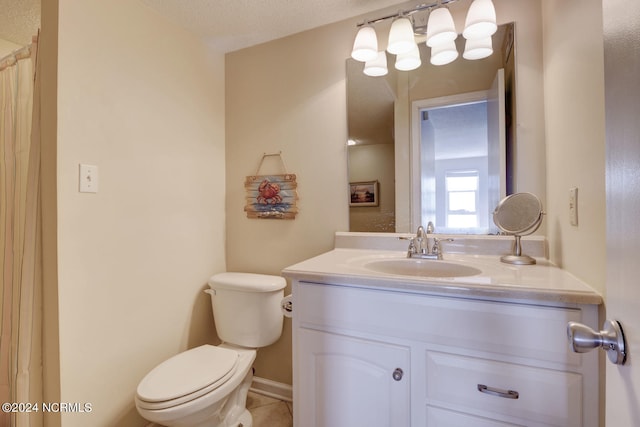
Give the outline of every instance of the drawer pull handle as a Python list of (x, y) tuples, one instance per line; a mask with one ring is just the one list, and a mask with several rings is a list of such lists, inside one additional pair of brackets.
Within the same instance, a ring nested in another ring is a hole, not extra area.
[(486, 386), (482, 384), (478, 384), (476, 389), (482, 393), (488, 394), (494, 396), (510, 399), (518, 399), (520, 394), (516, 391), (510, 390), (504, 390)]

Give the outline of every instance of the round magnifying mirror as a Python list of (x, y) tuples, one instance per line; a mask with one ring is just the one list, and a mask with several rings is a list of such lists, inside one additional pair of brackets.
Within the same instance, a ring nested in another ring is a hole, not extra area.
[(542, 210), (542, 205), (538, 197), (530, 193), (516, 193), (506, 197), (500, 201), (493, 213), (493, 220), (497, 227), (506, 234), (514, 235), (515, 239), (513, 253), (509, 255), (505, 255), (501, 257), (501, 261), (506, 263), (522, 265), (536, 264), (535, 258), (522, 254), (521, 237), (535, 232), (540, 226), (544, 212)]

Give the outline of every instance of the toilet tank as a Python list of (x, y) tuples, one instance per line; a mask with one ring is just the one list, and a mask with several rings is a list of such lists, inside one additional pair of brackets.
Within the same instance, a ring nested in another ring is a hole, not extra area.
[(279, 276), (245, 273), (228, 272), (214, 275), (209, 280), (210, 289), (206, 291), (211, 297), (215, 325), (219, 338), (223, 341), (228, 343), (246, 347), (255, 348), (267, 346), (278, 340), (282, 333), (283, 317), (280, 304), (283, 297), (286, 284), (285, 279)]

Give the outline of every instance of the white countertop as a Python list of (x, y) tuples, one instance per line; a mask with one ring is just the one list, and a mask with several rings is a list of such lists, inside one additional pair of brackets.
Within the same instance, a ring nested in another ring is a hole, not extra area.
[(502, 263), (496, 255), (445, 254), (443, 261), (430, 261), (457, 263), (479, 269), (480, 273), (472, 276), (447, 278), (397, 275), (372, 271), (365, 266), (368, 262), (385, 259), (406, 259), (406, 252), (400, 251), (338, 248), (291, 266), (281, 272), (287, 278), (337, 285), (346, 285), (415, 293), (445, 295), (460, 297), (525, 302), (531, 303), (542, 302), (548, 303), (601, 304), (603, 300), (601, 295), (586, 284), (567, 272), (551, 264), (544, 258), (537, 259), (537, 264), (520, 266)]

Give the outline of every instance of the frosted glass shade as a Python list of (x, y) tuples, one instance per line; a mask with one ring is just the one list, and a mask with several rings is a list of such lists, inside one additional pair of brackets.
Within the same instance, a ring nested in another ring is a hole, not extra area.
[(456, 45), (454, 41), (450, 41), (441, 45), (435, 46), (431, 48), (431, 56), (430, 60), (431, 64), (439, 66), (448, 64), (452, 62), (458, 58), (459, 54), (456, 48)]
[(427, 37), (426, 44), (431, 47), (455, 40), (457, 37), (457, 33), (451, 13), (447, 8), (442, 7), (435, 9), (430, 13), (427, 25)]
[(470, 60), (476, 60), (485, 58), (493, 54), (492, 41), (491, 36), (482, 38), (466, 40), (465, 45), (465, 49), (463, 54), (463, 58)]
[(375, 59), (365, 62), (364, 70), (364, 74), (370, 76), (376, 77), (377, 76), (385, 76), (388, 72), (386, 51), (380, 51)]
[(497, 30), (496, 17), (495, 8), (491, 0), (474, 0), (469, 9), (466, 17), (465, 26), (463, 33), (464, 38), (471, 39), (487, 37), (493, 35)]
[(392, 54), (398, 55), (406, 53), (412, 50), (416, 45), (412, 24), (409, 18), (402, 16), (393, 21), (389, 35), (387, 51)]
[(414, 48), (410, 51), (403, 54), (399, 54), (396, 59), (395, 68), (401, 71), (409, 71), (418, 68), (421, 64), (419, 49), (417, 45), (414, 45)]
[(351, 55), (353, 59), (363, 62), (377, 58), (378, 49), (377, 36), (373, 27), (369, 26), (362, 26), (358, 32), (355, 39)]

